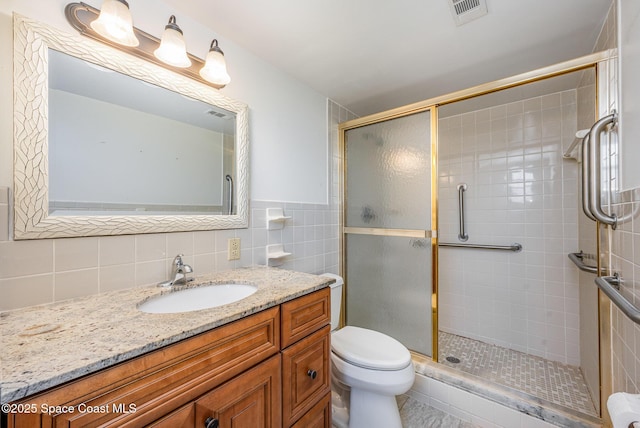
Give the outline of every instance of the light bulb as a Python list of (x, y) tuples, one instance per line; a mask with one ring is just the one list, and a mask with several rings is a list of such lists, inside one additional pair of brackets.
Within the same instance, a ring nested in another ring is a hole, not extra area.
[(231, 80), (226, 68), (226, 62), (222, 50), (218, 47), (218, 43), (216, 39), (213, 39), (210, 49), (206, 57), (206, 61), (204, 67), (200, 70), (200, 74), (203, 79), (214, 84), (224, 86), (228, 84)]
[(165, 27), (159, 48), (154, 51), (154, 55), (163, 62), (176, 67), (185, 68), (191, 66), (191, 61), (188, 57), (182, 31), (176, 23), (175, 16), (171, 15), (169, 22)]
[(90, 23), (91, 28), (99, 34), (107, 39), (119, 44), (132, 47), (139, 45), (139, 41), (133, 31), (132, 20), (128, 3), (124, 0), (104, 0), (102, 6), (100, 13), (98, 18)]

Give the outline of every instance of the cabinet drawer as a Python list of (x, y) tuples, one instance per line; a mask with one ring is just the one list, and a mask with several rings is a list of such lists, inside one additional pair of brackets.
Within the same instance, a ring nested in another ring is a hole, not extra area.
[(331, 428), (331, 393), (327, 393), (315, 406), (301, 417), (291, 428)]
[(190, 403), (164, 417), (161, 419), (149, 425), (148, 428), (190, 428), (194, 427), (195, 415), (195, 409), (194, 404)]
[(204, 427), (208, 418), (217, 419), (220, 427), (257, 428), (281, 428), (281, 422), (280, 408), (281, 404), (281, 387), (280, 383), (281, 371), (280, 355), (276, 355), (270, 359), (206, 394), (195, 402), (195, 427)]
[[(68, 411), (69, 407), (48, 414), (34, 415), (41, 419), (42, 426), (99, 426), (137, 427), (154, 422), (279, 351), (280, 334), (279, 327), (279, 308), (272, 308), (165, 347), (27, 399), (24, 401), (31, 404), (53, 406), (73, 406), (75, 411)], [(24, 415), (11, 415), (9, 427), (38, 426), (21, 419)], [(81, 403), (95, 412), (85, 412), (79, 407)]]
[(330, 288), (328, 287), (310, 294), (285, 303), (281, 305), (282, 329), (282, 335), (281, 346), (285, 348), (303, 338), (314, 332), (325, 325), (330, 323), (331, 310), (330, 309)]
[(282, 363), (283, 369), (282, 377), (283, 399), (283, 421), (285, 426), (289, 426), (314, 406), (319, 399), (330, 391), (330, 326), (327, 325), (309, 337), (301, 340), (283, 351), (282, 355), (283, 359)]

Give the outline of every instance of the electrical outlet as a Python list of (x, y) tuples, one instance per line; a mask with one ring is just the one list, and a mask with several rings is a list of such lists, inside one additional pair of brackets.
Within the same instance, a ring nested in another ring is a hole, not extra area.
[(241, 251), (241, 242), (240, 238), (229, 238), (228, 241), (228, 260), (238, 260), (240, 259)]

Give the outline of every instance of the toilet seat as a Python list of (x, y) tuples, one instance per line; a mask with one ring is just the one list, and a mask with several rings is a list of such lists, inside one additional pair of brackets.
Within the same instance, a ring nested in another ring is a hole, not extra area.
[(347, 326), (331, 334), (331, 347), (333, 352), (345, 361), (356, 366), (361, 367), (366, 369), (388, 371), (405, 369), (411, 362), (411, 356), (407, 348), (395, 339), (377, 331), (351, 326)]

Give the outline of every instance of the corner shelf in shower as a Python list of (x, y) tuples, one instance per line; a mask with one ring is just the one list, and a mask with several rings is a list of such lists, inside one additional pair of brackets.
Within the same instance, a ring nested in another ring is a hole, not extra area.
[(283, 229), (286, 221), (287, 220), (292, 218), (289, 216), (285, 216), (282, 208), (266, 208), (266, 214), (267, 230), (276, 230)]

